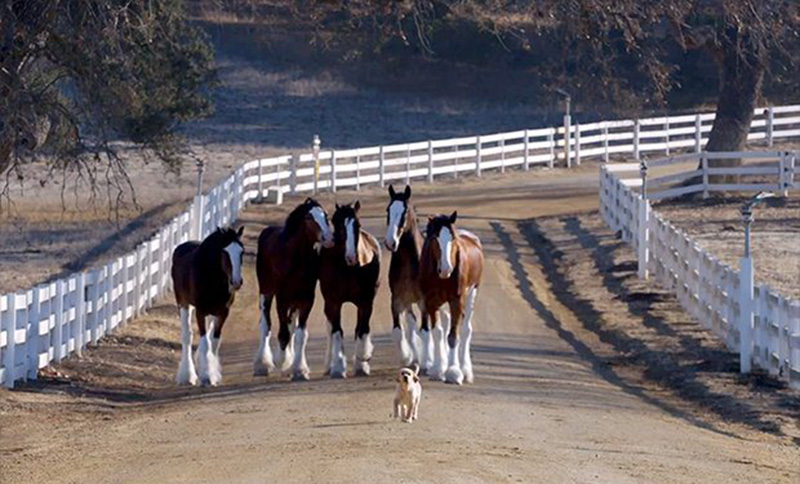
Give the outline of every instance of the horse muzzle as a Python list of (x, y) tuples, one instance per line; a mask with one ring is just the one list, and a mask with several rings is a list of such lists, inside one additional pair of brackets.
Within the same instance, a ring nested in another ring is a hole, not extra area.
[(350, 257), (346, 256), (345, 259), (346, 262), (348, 266), (356, 266), (358, 261), (357, 262), (357, 257)]
[(243, 280), (238, 280), (240, 281), (236, 281), (232, 282), (231, 287), (232, 285), (233, 290), (239, 290), (243, 285)]
[(441, 279), (447, 279), (451, 277), (453, 271), (451, 270), (446, 270), (438, 269), (438, 274)]
[(325, 248), (329, 249), (333, 247), (334, 245), (334, 241), (333, 237), (326, 238), (328, 239), (323, 238), (321, 245)]

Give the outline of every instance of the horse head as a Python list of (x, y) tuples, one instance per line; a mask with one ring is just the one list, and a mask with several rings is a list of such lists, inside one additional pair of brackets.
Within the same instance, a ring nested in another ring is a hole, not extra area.
[(440, 215), (433, 217), (429, 217), (426, 233), (426, 243), (429, 244), (433, 256), (438, 262), (438, 274), (440, 278), (445, 279), (449, 278), (455, 269), (457, 253), (457, 245), (454, 243), (457, 236), (457, 230), (454, 224), (457, 218), (457, 212), (454, 211), (450, 216)]
[(361, 206), (358, 200), (354, 204), (343, 205), (341, 206), (337, 204), (333, 217), (334, 235), (336, 245), (345, 245), (345, 261), (350, 266), (355, 266), (359, 264), (358, 252), (361, 233), (361, 224), (358, 216)]
[(406, 185), (404, 192), (397, 194), (391, 184), (388, 189), (390, 197), (389, 205), (387, 207), (387, 234), (384, 242), (388, 250), (393, 252), (397, 250), (401, 236), (410, 227), (409, 206), (409, 202), (411, 194), (411, 187)]

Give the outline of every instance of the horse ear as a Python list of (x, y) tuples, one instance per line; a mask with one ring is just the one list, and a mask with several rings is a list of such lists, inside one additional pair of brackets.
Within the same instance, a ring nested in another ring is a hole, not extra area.
[(394, 186), (390, 184), (388, 190), (389, 193), (391, 198), (394, 199), (396, 195), (396, 193), (393, 187)]
[(313, 203), (313, 199), (310, 197), (308, 197), (305, 201), (304, 203), (306, 204), (310, 204)]
[(339, 210), (340, 208), (341, 207), (337, 204), (339, 203), (335, 203), (335, 210)]
[(243, 235), (244, 228), (243, 224), (242, 227), (241, 225), (237, 231), (237, 236), (240, 237)]
[(404, 193), (405, 198), (408, 199), (410, 198), (411, 194), (411, 189), (410, 185), (406, 185)]
[(450, 216), (449, 220), (451, 224), (455, 223), (457, 218), (457, 211), (454, 211)]
[(356, 213), (358, 213), (361, 207), (360, 200), (356, 200), (356, 201), (353, 208)]

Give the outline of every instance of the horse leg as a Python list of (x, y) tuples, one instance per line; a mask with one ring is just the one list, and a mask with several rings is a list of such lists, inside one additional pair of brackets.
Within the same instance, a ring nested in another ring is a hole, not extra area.
[(176, 379), (178, 385), (196, 385), (197, 381), (197, 376), (194, 363), (191, 356), (193, 332), (191, 319), (192, 307), (190, 306), (180, 307), (181, 331), (181, 357), (178, 371)]
[(291, 343), (290, 318), (290, 307), (278, 297), (277, 304), (277, 310), (279, 322), (278, 344), (277, 355), (275, 362), (282, 372), (288, 371), (293, 357), (293, 347)]
[(259, 324), (260, 332), (259, 348), (255, 358), (253, 371), (255, 376), (268, 376), (270, 372), (274, 371), (275, 367), (270, 345), (271, 333), (271, 310), (273, 294), (261, 294), (259, 303), (260, 315), (260, 320)]
[(420, 363), (420, 340), (417, 330), (417, 321), (411, 305), (409, 305), (405, 315), (406, 315), (406, 332), (408, 343), (410, 347), (413, 359), (412, 363)]
[(358, 307), (356, 334), (356, 353), (354, 357), (354, 363), (356, 375), (369, 376), (371, 371), (369, 362), (372, 356), (374, 347), (371, 341), (370, 330), (370, 320), (373, 310), (373, 303), (371, 300)]
[(292, 366), (292, 379), (296, 381), (310, 379), (309, 375), (310, 371), (307, 363), (306, 354), (306, 347), (308, 339), (307, 322), (311, 309), (311, 304), (305, 304), (296, 314), (296, 328), (294, 334), (294, 356)]
[(343, 346), (343, 332), (341, 324), (341, 303), (328, 303), (326, 300), (325, 311), (329, 326), (331, 344), (328, 357), (329, 363), (329, 373), (332, 378), (346, 378), (346, 359)]
[(447, 365), (446, 355), (444, 349), (444, 330), (438, 320), (437, 312), (438, 310), (434, 308), (428, 312), (431, 324), (433, 328), (432, 334), (433, 338), (433, 364), (429, 372), (431, 380), (436, 380), (440, 381), (444, 380), (445, 372)]
[(206, 314), (196, 309), (196, 320), (199, 330), (199, 342), (195, 357), (198, 375), (202, 385), (209, 385), (213, 386), (219, 383), (220, 378), (218, 361), (212, 350), (211, 336), (214, 326), (216, 318), (212, 318), (208, 332), (206, 326)]
[(333, 339), (332, 325), (329, 318), (327, 316), (327, 310), (326, 313), (326, 348), (325, 350), (323, 367), (325, 376), (329, 376), (331, 373), (331, 358)]
[(463, 383), (464, 376), (461, 370), (459, 360), (459, 352), (458, 329), (463, 316), (461, 301), (460, 297), (449, 302), (452, 321), (448, 337), (448, 354), (449, 366), (445, 374), (445, 382), (452, 383), (460, 385)]
[(402, 313), (406, 310), (401, 308), (401, 304), (393, 300), (392, 303), (392, 314), (393, 324), (392, 337), (396, 347), (400, 366), (409, 366), (413, 360), (413, 354), (407, 342), (401, 321)]
[(431, 334), (429, 324), (429, 317), (426, 311), (425, 311), (422, 303), (417, 304), (421, 317), (421, 321), (419, 335), (421, 344), (420, 345), (420, 352), (419, 356), (420, 372), (423, 375), (427, 375), (429, 372), (433, 364)]
[(464, 319), (463, 322), (463, 327), (459, 350), (460, 351), (461, 369), (464, 376), (464, 380), (468, 383), (472, 383), (474, 378), (471, 360), (470, 349), (473, 330), (472, 322), (474, 313), (474, 305), (477, 294), (477, 287), (473, 286), (468, 290)]

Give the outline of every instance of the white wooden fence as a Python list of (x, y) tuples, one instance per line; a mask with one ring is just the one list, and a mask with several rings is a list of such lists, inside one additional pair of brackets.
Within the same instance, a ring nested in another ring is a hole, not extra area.
[[(793, 388), (800, 388), (800, 301), (787, 298), (763, 284), (753, 284), (752, 259), (743, 257), (740, 263), (742, 270), (730, 267), (703, 249), (682, 230), (669, 222), (651, 207), (650, 201), (691, 193), (717, 191), (748, 191), (771, 190), (784, 195), (800, 189), (800, 179), (796, 163), (798, 152), (701, 153), (655, 160), (647, 164), (647, 176), (643, 182), (639, 166), (632, 164), (605, 164), (600, 167), (600, 211), (605, 223), (636, 249), (640, 277), (647, 278), (652, 275), (661, 286), (675, 294), (683, 308), (705, 327), (713, 331), (733, 351), (739, 352), (742, 370), (748, 372), (751, 364), (767, 370), (773, 375), (788, 381)], [(707, 160), (716, 158), (743, 158), (744, 166), (729, 168), (708, 168)], [(655, 178), (649, 176), (654, 169), (684, 163), (684, 170)], [(752, 181), (714, 183), (713, 175), (730, 175), (757, 178)]]
[[(701, 151), (711, 127), (715, 114), (695, 114), (636, 120), (607, 121), (564, 127), (528, 129), (504, 133), (343, 150), (325, 150), (252, 161), (242, 164), (226, 179), (206, 194), (196, 197), (188, 208), (135, 250), (98, 268), (79, 272), (53, 282), (0, 297), (0, 383), (12, 388), (16, 380), (35, 379), (39, 369), (85, 347), (143, 312), (170, 289), (170, 256), (175, 247), (186, 240), (202, 238), (217, 226), (233, 223), (246, 203), (274, 191), (284, 194), (355, 188), (370, 184), (405, 183), (445, 176), (454, 178), (469, 173), (479, 176), (486, 170), (501, 171), (539, 167), (570, 166), (588, 159), (607, 161), (616, 156), (638, 159), (644, 153), (672, 153), (678, 150)], [(800, 105), (756, 109), (750, 140), (762, 140), (770, 147), (775, 139), (800, 137)]]

